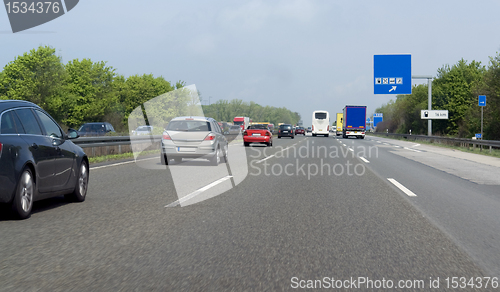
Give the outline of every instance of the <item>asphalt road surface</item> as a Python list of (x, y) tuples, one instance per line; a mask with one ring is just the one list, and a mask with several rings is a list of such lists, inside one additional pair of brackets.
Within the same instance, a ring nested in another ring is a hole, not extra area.
[(337, 290), (418, 291), (500, 291), (492, 286), (500, 275), (500, 160), (424, 145), (375, 137), (363, 139), (339, 139), (332, 137), (298, 136), (294, 139), (274, 139), (274, 147), (253, 146), (246, 148), (239, 141), (230, 146), (229, 162), (215, 167), (200, 159), (166, 167), (161, 165), (158, 157), (144, 158), (137, 162), (111, 163), (91, 166), (88, 196), (84, 203), (66, 203), (62, 197), (35, 203), (32, 218), (18, 222), (4, 214), (0, 214), (0, 291), (287, 291), (303, 287), (316, 289), (336, 286)]

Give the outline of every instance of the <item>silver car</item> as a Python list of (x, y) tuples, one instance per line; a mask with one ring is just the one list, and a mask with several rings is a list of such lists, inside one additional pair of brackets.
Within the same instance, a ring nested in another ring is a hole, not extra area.
[(153, 126), (139, 126), (137, 129), (132, 131), (133, 135), (152, 135), (153, 130)]
[(168, 124), (162, 136), (161, 147), (161, 163), (167, 166), (172, 158), (176, 163), (180, 163), (183, 158), (199, 158), (208, 159), (212, 165), (218, 165), (222, 160), (227, 163), (228, 142), (217, 122), (213, 118), (199, 117), (178, 117), (171, 120)]

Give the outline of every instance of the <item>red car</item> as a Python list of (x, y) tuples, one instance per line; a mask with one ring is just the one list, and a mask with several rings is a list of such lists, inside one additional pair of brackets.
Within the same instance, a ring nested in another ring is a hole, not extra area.
[(295, 130), (295, 135), (301, 134), (305, 136), (305, 129), (302, 127), (297, 127)]
[(244, 146), (249, 146), (251, 142), (252, 143), (263, 143), (267, 145), (268, 146), (272, 146), (272, 133), (271, 133), (266, 125), (256, 124), (248, 127), (243, 133)]

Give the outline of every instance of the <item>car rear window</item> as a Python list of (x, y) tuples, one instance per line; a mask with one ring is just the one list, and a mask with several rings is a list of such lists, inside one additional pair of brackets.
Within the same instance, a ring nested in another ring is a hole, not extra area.
[(315, 119), (326, 119), (327, 114), (325, 113), (315, 113)]
[(249, 126), (249, 129), (262, 129), (266, 130), (269, 128), (266, 125), (262, 124), (255, 124), (257, 125), (253, 125)]
[(179, 131), (193, 132), (198, 131), (211, 131), (211, 129), (210, 122), (206, 121), (184, 120), (180, 120), (176, 121), (171, 121), (168, 125), (166, 130)]
[(291, 125), (282, 125), (281, 124), (280, 129), (291, 129)]
[(14, 112), (10, 111), (3, 114), (0, 123), (1, 128), (0, 129), (0, 133), (3, 134), (11, 134), (24, 133), (24, 130), (23, 130), (21, 125)]

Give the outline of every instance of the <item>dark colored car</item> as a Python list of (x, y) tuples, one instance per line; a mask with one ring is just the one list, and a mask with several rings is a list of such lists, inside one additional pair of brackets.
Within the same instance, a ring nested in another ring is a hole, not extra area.
[(278, 133), (278, 137), (279, 139), (282, 137), (292, 137), (290, 138), (294, 139), (294, 133), (292, 125), (288, 124), (283, 124), (279, 126)]
[(305, 129), (302, 127), (297, 127), (295, 130), (295, 135), (301, 134), (305, 136)]
[(310, 132), (312, 132), (312, 128), (310, 127), (308, 127), (307, 130), (308, 134)]
[(83, 125), (79, 128), (78, 133), (81, 136), (103, 136), (111, 132), (115, 132), (114, 128), (113, 127), (110, 123), (106, 122), (93, 122), (91, 123), (87, 123)]
[(70, 129), (66, 135), (57, 123), (43, 110), (38, 106), (30, 102), (10, 100), (0, 100), (0, 203), (9, 204), (14, 214), (21, 219), (29, 218), (34, 201), (56, 196), (64, 195), (69, 199), (80, 202), (84, 201), (86, 196), (89, 174), (89, 165), (87, 157), (81, 147), (77, 146), (70, 140), (78, 137), (77, 131)]

